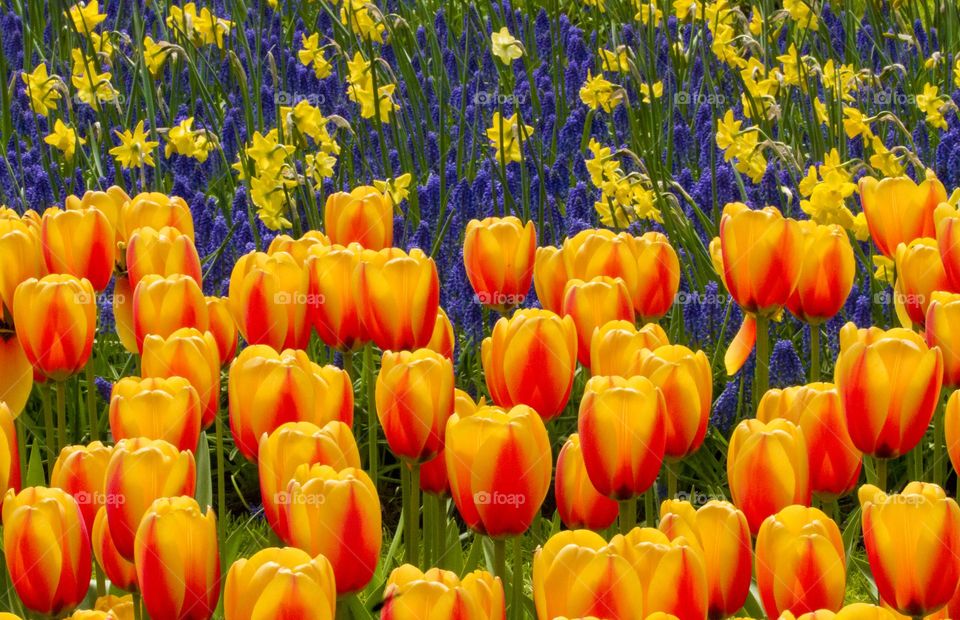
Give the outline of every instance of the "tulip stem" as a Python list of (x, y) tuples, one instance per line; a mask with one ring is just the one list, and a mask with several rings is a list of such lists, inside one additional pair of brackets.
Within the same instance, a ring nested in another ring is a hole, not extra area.
[(678, 479), (675, 467), (679, 466), (679, 463), (666, 463), (667, 491), (667, 495), (668, 499), (676, 499), (677, 495)]
[(143, 616), (142, 603), (142, 599), (140, 594), (138, 590), (135, 588), (132, 594), (133, 600), (133, 606), (134, 616), (135, 620), (142, 620)]
[(875, 467), (878, 487), (885, 493), (887, 490), (887, 460), (882, 458), (877, 458), (875, 461)]
[(619, 501), (619, 525), (621, 534), (625, 534), (634, 528), (636, 524), (637, 513), (636, 498)]
[(377, 419), (373, 365), (373, 345), (369, 344), (364, 348), (363, 359), (364, 384), (367, 394), (367, 421), (368, 461), (367, 468), (375, 489), (378, 485)]
[(512, 541), (513, 545), (513, 560), (512, 573), (511, 600), (510, 609), (512, 618), (519, 620), (523, 618), (522, 605), (522, 596), (524, 588), (523, 569), (523, 558), (521, 544), (521, 536), (515, 536)]
[(55, 433), (52, 408), (50, 400), (49, 388), (45, 387), (41, 387), (39, 391), (41, 397), (46, 435), (46, 439), (48, 479), (48, 483), (52, 481), (52, 474), (55, 461), (54, 443), (55, 441), (54, 437)]
[(756, 346), (755, 375), (753, 399), (755, 403), (759, 403), (760, 398), (766, 393), (769, 385), (769, 361), (770, 357), (769, 344), (769, 318), (759, 315), (756, 318)]
[(422, 513), (423, 523), (423, 560), (424, 566), (430, 567), (435, 566), (435, 552), (434, 547), (435, 539), (434, 534), (436, 526), (436, 512), (434, 503), (435, 497), (428, 494), (423, 494), (423, 509)]
[(821, 337), (819, 324), (810, 324), (810, 347), (811, 355), (810, 382), (819, 382), (821, 373), (820, 362), (820, 343)]
[(86, 402), (90, 427), (90, 435), (91, 441), (95, 441), (99, 440), (99, 419), (96, 401), (95, 384), (95, 374), (92, 354), (90, 359), (85, 367), (86, 383), (87, 387)]
[[(408, 469), (406, 491), (406, 504), (404, 508), (407, 528), (406, 533), (406, 561), (415, 566), (419, 566), (419, 513), (420, 503), (419, 492), (420, 466), (417, 462)], [(404, 465), (400, 466), (405, 469)]]
[(225, 459), (223, 426), (223, 422), (218, 408), (215, 418), (217, 471), (217, 506), (218, 542), (222, 550), (224, 547), (224, 536), (223, 538), (226, 516), (225, 493)]
[(94, 566), (96, 582), (96, 586), (97, 596), (100, 597), (104, 596), (106, 593), (105, 577), (103, 571), (98, 562), (94, 562)]
[(67, 431), (66, 408), (66, 381), (56, 381), (57, 408), (58, 442), (58, 454), (67, 444)]
[(943, 406), (938, 406), (934, 413), (933, 424), (933, 437), (934, 445), (933, 468), (933, 479), (936, 484), (943, 487), (946, 481), (945, 454), (944, 456), (945, 438), (945, 412)]
[(436, 496), (438, 521), (436, 530), (437, 542), (437, 566), (441, 568), (445, 567), (447, 547), (447, 511), (446, 498), (443, 496)]
[(506, 582), (505, 568), (506, 562), (506, 551), (505, 547), (506, 543), (505, 539), (500, 538), (496, 539), (493, 539), (494, 553), (494, 574), (504, 582)]
[(656, 527), (657, 514), (656, 497), (657, 491), (655, 482), (647, 491), (644, 495), (645, 513), (644, 511), (645, 525), (648, 527)]

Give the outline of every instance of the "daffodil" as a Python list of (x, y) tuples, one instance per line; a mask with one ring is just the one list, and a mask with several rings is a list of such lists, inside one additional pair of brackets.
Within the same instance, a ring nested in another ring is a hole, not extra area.
[(677, 19), (682, 21), (691, 18), (697, 18), (697, 5), (696, 0), (673, 0), (672, 6)]
[(500, 30), (491, 34), (491, 48), (492, 54), (500, 60), (504, 64), (509, 66), (513, 61), (523, 56), (524, 49), (521, 43), (514, 37), (510, 33), (507, 27), (502, 27)]
[(158, 78), (161, 74), (164, 65), (171, 51), (168, 43), (164, 41), (159, 41), (155, 42), (150, 36), (146, 36), (143, 42), (143, 59), (150, 73), (153, 78)]
[(82, 35), (86, 35), (90, 33), (101, 23), (106, 19), (106, 15), (99, 12), (99, 5), (98, 0), (90, 0), (87, 2), (79, 2), (70, 7), (67, 13), (77, 32)]
[(341, 23), (351, 28), (352, 32), (365, 40), (369, 40), (378, 43), (382, 43), (385, 26), (381, 21), (379, 15), (371, 11), (368, 7), (369, 0), (344, 0), (340, 11)]
[(412, 178), (411, 173), (405, 173), (395, 178), (383, 180), (374, 180), (373, 183), (375, 188), (382, 193), (388, 195), (394, 205), (398, 205), (409, 196), (409, 188)]
[(312, 66), (315, 76), (319, 79), (323, 79), (329, 77), (332, 71), (332, 67), (325, 57), (323, 50), (320, 45), (320, 40), (319, 33), (313, 33), (308, 37), (306, 34), (302, 35), (302, 46), (298, 53), (298, 58), (302, 65), (307, 66)]
[(602, 70), (621, 73), (625, 73), (629, 71), (629, 64), (625, 46), (619, 46), (616, 51), (612, 51), (602, 48), (597, 51), (600, 58)]
[(65, 160), (70, 161), (74, 158), (77, 144), (81, 145), (86, 144), (86, 140), (82, 138), (78, 138), (76, 131), (61, 120), (57, 119), (54, 125), (54, 130), (43, 139), (45, 143), (61, 151)]
[(606, 9), (606, 0), (584, 0), (584, 4), (587, 6), (595, 7), (599, 12), (604, 13)]
[(875, 255), (871, 258), (875, 268), (874, 277), (876, 280), (881, 281), (893, 286), (895, 281), (895, 265), (893, 260), (883, 255)]
[(266, 171), (271, 173), (278, 174), (288, 156), (296, 150), (294, 146), (280, 144), (278, 129), (273, 129), (265, 134), (255, 131), (251, 144), (245, 149), (245, 153), (255, 164), (258, 171)]
[(815, 31), (819, 29), (819, 24), (817, 16), (811, 9), (805, 0), (783, 0), (783, 7), (794, 21), (799, 29), (804, 30), (808, 29)]
[(943, 114), (943, 109), (946, 104), (938, 94), (939, 87), (926, 82), (921, 93), (916, 96), (916, 104), (918, 109), (926, 114), (926, 122), (932, 127), (940, 129), (947, 129), (947, 124)]
[(130, 130), (114, 131), (121, 143), (108, 151), (124, 168), (139, 168), (145, 165), (153, 168), (155, 164), (151, 154), (160, 143), (148, 140), (147, 133), (144, 129), (144, 123), (141, 119), (132, 133)]
[(859, 109), (852, 107), (843, 107), (843, 113), (844, 117), (843, 124), (846, 136), (851, 139), (862, 135), (865, 139), (870, 139), (873, 135), (869, 123), (865, 116), (861, 113)]
[(655, 27), (660, 25), (662, 18), (662, 12), (654, 0), (633, 0), (637, 10), (634, 19), (646, 25), (651, 25)]
[(101, 35), (91, 31), (90, 36), (91, 49), (96, 53), (99, 54), (108, 59), (112, 58), (114, 50), (111, 33), (105, 33)]
[(533, 127), (526, 125), (521, 125), (517, 113), (505, 119), (502, 118), (499, 112), (494, 112), (492, 120), (492, 126), (485, 132), (498, 160), (502, 163), (522, 161), (521, 145), (523, 141), (529, 140), (533, 132)]
[(598, 107), (609, 113), (621, 103), (623, 99), (623, 88), (608, 81), (601, 75), (594, 76), (588, 71), (587, 79), (579, 91), (580, 99), (592, 110), (596, 110)]
[(873, 136), (871, 142), (874, 153), (870, 156), (869, 161), (870, 165), (884, 175), (890, 177), (902, 176), (904, 169), (897, 156), (885, 146), (883, 142), (879, 137)]
[(314, 180), (315, 187), (320, 188), (324, 179), (333, 177), (337, 160), (334, 156), (322, 151), (315, 153), (307, 153), (305, 156), (306, 170), (306, 174)]
[[(647, 83), (640, 83), (639, 88), (644, 103), (651, 103), (653, 99), (658, 99), (662, 97), (663, 91), (663, 85), (662, 81), (657, 81), (651, 85)], [(652, 100), (651, 97), (651, 92), (652, 94)]]
[(22, 72), (21, 77), (26, 86), (27, 94), (30, 98), (31, 108), (35, 113), (45, 117), (50, 110), (56, 109), (57, 101), (61, 98), (61, 94), (56, 88), (57, 79), (49, 75), (45, 63), (39, 63), (32, 73)]
[[(187, 157), (195, 158), (198, 153), (197, 137), (200, 133), (193, 129), (194, 117), (190, 117), (182, 120), (177, 126), (171, 128), (167, 133), (167, 139), (165, 147), (165, 157), (169, 158), (172, 154), (177, 154)], [(204, 160), (207, 152), (203, 152)]]
[(71, 78), (71, 83), (77, 92), (77, 98), (99, 112), (101, 102), (116, 100), (118, 94), (111, 82), (112, 76), (110, 72), (98, 72), (93, 61), (86, 58), (81, 50), (76, 48), (72, 50), (73, 66)]
[(216, 45), (219, 49), (223, 49), (226, 35), (230, 33), (233, 27), (233, 22), (218, 17), (205, 7), (201, 11), (195, 25), (196, 31), (202, 39), (203, 43), (209, 45)]

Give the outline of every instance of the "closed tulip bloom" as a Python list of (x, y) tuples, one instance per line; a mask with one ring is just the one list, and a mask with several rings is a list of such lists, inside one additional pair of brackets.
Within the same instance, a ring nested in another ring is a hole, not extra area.
[[(446, 464), (445, 451), (443, 447), (437, 456), (421, 465), (420, 487), (423, 492), (438, 495), (450, 495), (450, 484)], [(454, 411), (461, 418), (471, 415), (481, 406), (487, 404), (482, 396), (478, 405), (469, 394), (459, 389), (454, 389)]]
[(336, 613), (336, 589), (333, 569), (329, 561), (322, 555), (311, 556), (300, 549), (288, 547), (262, 549), (250, 557), (237, 560), (230, 568), (226, 578), (224, 594), (224, 620), (256, 620), (270, 618), (312, 618), (316, 620), (334, 620)]
[(757, 582), (764, 608), (769, 617), (775, 617), (785, 611), (800, 614), (822, 609), (839, 610), (843, 603), (846, 583), (846, 570), (844, 544), (837, 524), (819, 509), (795, 505), (783, 509), (763, 522), (756, 540), (757, 568)]
[(115, 441), (129, 438), (142, 437), (167, 441), (181, 450), (192, 450), (197, 447), (201, 426), (201, 403), (196, 390), (186, 378), (173, 376), (168, 378), (123, 377), (113, 385), (110, 402), (109, 415), (111, 431)]
[(338, 472), (327, 465), (304, 465), (298, 468), (287, 489), (288, 501), (283, 507), (289, 527), (287, 543), (300, 548), (313, 555), (321, 554), (330, 560), (335, 574), (338, 596), (353, 593), (364, 588), (371, 579), (379, 559), (382, 540), (380, 499), (370, 477), (358, 468), (346, 468)]
[(945, 420), (944, 425), (945, 438), (948, 454), (955, 471), (960, 471), (960, 394), (957, 390), (951, 393), (944, 411)]
[(94, 610), (108, 613), (108, 620), (133, 620), (135, 615), (133, 607), (133, 597), (131, 593), (123, 596), (111, 595), (102, 596), (97, 598), (94, 604)]
[(114, 185), (104, 191), (94, 190), (86, 190), (82, 196), (68, 195), (65, 199), (64, 205), (66, 209), (81, 210), (92, 208), (97, 208), (105, 214), (110, 222), (112, 227), (116, 229), (119, 223), (121, 210), (125, 203), (130, 201), (129, 195), (121, 188)]
[(894, 302), (898, 317), (903, 325), (909, 328), (914, 324), (923, 325), (928, 306), (931, 302), (933, 291), (946, 290), (950, 287), (934, 238), (918, 238), (908, 244), (902, 244), (896, 249), (895, 260), (897, 278), (894, 288)]
[(193, 240), (194, 236), (194, 224), (190, 208), (184, 200), (177, 196), (170, 196), (156, 192), (144, 192), (135, 196), (122, 206), (120, 214), (120, 221), (117, 232), (117, 241), (126, 243), (131, 238), (136, 230), (143, 227), (151, 227), (158, 230), (168, 226), (178, 230)]
[(312, 230), (306, 232), (298, 239), (294, 239), (288, 235), (282, 234), (274, 237), (267, 249), (267, 254), (272, 255), (279, 252), (285, 252), (289, 254), (301, 265), (305, 263), (313, 246), (330, 246), (329, 238), (320, 231)]
[(708, 584), (702, 552), (696, 543), (689, 542), (682, 536), (670, 541), (664, 533), (652, 528), (635, 528), (626, 534), (617, 534), (608, 546), (632, 565), (639, 578), (645, 613), (663, 612), (675, 615), (681, 620), (700, 620), (706, 617), (708, 605)]
[(329, 346), (345, 351), (356, 349), (365, 339), (358, 304), (352, 286), (353, 274), (358, 265), (360, 248), (356, 244), (349, 247), (337, 245), (328, 246), (317, 244), (309, 250), (305, 265), (308, 276), (309, 300), (307, 307), (308, 319), (320, 338)]
[(114, 229), (106, 215), (97, 208), (82, 210), (62, 210), (56, 207), (45, 210), (41, 223), (41, 239), (45, 264), (49, 273), (64, 273), (89, 280), (97, 291), (105, 289), (111, 278), (115, 262), (116, 246)]
[(108, 522), (106, 507), (100, 507), (96, 513), (91, 532), (92, 549), (97, 562), (110, 582), (115, 586), (127, 591), (131, 591), (137, 587), (137, 577), (136, 568), (132, 560), (128, 560), (121, 555), (113, 539)]
[(541, 418), (529, 406), (519, 405), (508, 410), (491, 406), (480, 407), (471, 415), (463, 417), (456, 413), (447, 421), (445, 455), (452, 496), (459, 512), (468, 526), (475, 531), (493, 537), (520, 535), (526, 531), (539, 511), (549, 489), (552, 471), (552, 453), (546, 429)]
[(636, 497), (648, 490), (658, 476), (664, 456), (666, 433), (666, 405), (661, 391), (648, 378), (637, 376), (627, 379), (620, 377), (593, 377), (587, 382), (579, 412), (578, 428), (586, 470), (593, 485), (602, 495), (618, 500), (626, 500)]
[(709, 361), (703, 351), (694, 352), (682, 345), (666, 345), (653, 350), (641, 349), (634, 360), (634, 373), (649, 378), (660, 390), (665, 401), (666, 411), (664, 418), (666, 438), (665, 443), (665, 458), (680, 459), (697, 451), (700, 447), (705, 436), (712, 403), (712, 374)]
[(807, 385), (770, 390), (763, 395), (757, 410), (757, 418), (763, 422), (769, 422), (776, 418), (786, 419), (799, 426), (805, 439), (810, 465), (810, 484), (813, 493), (831, 499), (852, 491), (857, 485), (862, 464), (862, 455), (851, 440), (837, 387), (830, 383), (812, 383)]
[(213, 336), (216, 342), (219, 354), (218, 359), (222, 365), (228, 365), (233, 359), (236, 351), (238, 339), (238, 331), (237, 326), (229, 307), (229, 299), (225, 297), (207, 296), (205, 299), (208, 312), (209, 324), (209, 331)]
[(634, 322), (623, 320), (612, 320), (595, 329), (591, 337), (590, 350), (590, 371), (595, 376), (630, 376), (633, 372), (632, 367), (638, 352), (643, 349), (653, 349), (670, 344), (667, 335), (661, 326), (655, 323), (648, 323), (638, 330)]
[(89, 588), (91, 572), (91, 551), (89, 538), (82, 516), (74, 498), (59, 488), (31, 487), (17, 493), (9, 489), (4, 498), (2, 512), (4, 552), (8, 574), (14, 588), (25, 607), (39, 614), (58, 615), (78, 605), (85, 597)]
[(960, 508), (939, 486), (930, 483), (910, 482), (902, 493), (888, 495), (872, 485), (863, 485), (858, 492), (862, 511), (863, 537), (868, 558), (881, 600), (901, 614), (916, 617), (937, 611), (948, 603), (954, 595), (960, 575)]
[(532, 282), (537, 236), (532, 220), (525, 223), (513, 215), (501, 218), (492, 217), (481, 220), (472, 220), (467, 224), (463, 245), (463, 257), (466, 274), (480, 303), (495, 308), (510, 308), (523, 302)]
[(448, 358), (428, 349), (419, 349), (415, 351), (384, 352), (375, 388), (376, 411), (391, 451), (403, 460), (414, 463), (419, 463), (429, 460), (438, 454), (443, 444), (443, 437), (447, 420), (454, 408), (454, 377), (453, 364)]
[(942, 263), (947, 279), (950, 284), (949, 290), (960, 291), (960, 212), (955, 205), (948, 203), (940, 203), (934, 211), (935, 235)]
[(851, 291), (856, 270), (853, 250), (847, 232), (839, 225), (819, 225), (809, 220), (799, 222), (803, 247), (797, 284), (787, 302), (787, 307), (798, 319), (811, 324), (818, 324), (836, 315), (843, 306)]
[(229, 282), (229, 300), (236, 323), (245, 340), (252, 344), (266, 344), (278, 349), (289, 348), (305, 349), (310, 337), (310, 326), (307, 320), (308, 285), (307, 272), (289, 253), (281, 252), (271, 255), (260, 252), (252, 252), (241, 257), (234, 266)]
[(143, 376), (161, 378), (184, 377), (196, 391), (201, 405), (202, 416), (201, 427), (206, 428), (212, 424), (219, 409), (220, 395), (220, 363), (218, 345), (211, 332), (202, 332), (194, 328), (187, 327), (178, 329), (165, 338), (158, 335), (148, 335), (144, 338), (141, 365)]
[(572, 389), (577, 357), (577, 339), (575, 321), (569, 316), (561, 317), (547, 310), (520, 309), (512, 317), (499, 319), (492, 330), (491, 336), (484, 339), (481, 346), (481, 357), (486, 383), (495, 404), (506, 407), (522, 404), (530, 406), (546, 421), (560, 414), (566, 406)]
[(41, 278), (47, 273), (42, 253), (39, 228), (25, 218), (21, 218), (13, 211), (0, 207), (0, 261), (3, 265), (0, 275), (0, 305), (12, 315), (15, 290), (21, 282), (33, 278)]
[(875, 328), (859, 330), (849, 322), (840, 331), (840, 350), (835, 369), (835, 380), (853, 444), (862, 452), (878, 458), (892, 458), (907, 453), (919, 443), (932, 419), (939, 398), (943, 373), (943, 358), (939, 348), (929, 349), (922, 337), (909, 330), (896, 328), (885, 331)]
[(209, 327), (209, 317), (203, 292), (197, 282), (188, 276), (179, 274), (169, 276), (149, 275), (143, 277), (134, 290), (132, 306), (134, 331), (138, 349), (142, 351), (144, 338), (150, 333), (166, 338), (182, 327), (191, 327), (206, 332)]
[(565, 288), (561, 314), (572, 317), (576, 327), (578, 360), (587, 368), (590, 363), (590, 345), (594, 330), (613, 320), (623, 320), (633, 322), (634, 312), (629, 293), (623, 281), (605, 276), (598, 276), (588, 281), (573, 279), (568, 282)]
[(191, 237), (172, 227), (165, 227), (158, 229), (150, 227), (143, 227), (135, 230), (127, 243), (125, 256), (129, 282), (134, 288), (145, 275), (159, 275), (164, 277), (176, 274), (183, 274), (192, 277), (198, 284), (202, 284), (202, 270), (199, 255)]
[(415, 247), (408, 255), (400, 251), (363, 252), (353, 276), (353, 289), (359, 309), (364, 330), (368, 338), (383, 350), (410, 350), (424, 347), (430, 342), (436, 321), (436, 314), (439, 308), (439, 281), (434, 260)]
[(50, 485), (62, 489), (74, 497), (82, 513), (87, 530), (92, 533), (95, 518), (99, 510), (105, 503), (105, 497), (103, 492), (107, 466), (114, 449), (97, 440), (87, 445), (74, 445), (63, 448), (53, 467)]
[(15, 333), (0, 334), (0, 367), (3, 371), (0, 375), (0, 400), (7, 404), (15, 417), (20, 414), (28, 401), (33, 384), (33, 368), (22, 347)]
[(117, 549), (125, 559), (134, 560), (134, 539), (138, 525), (153, 501), (159, 498), (194, 494), (196, 482), (195, 463), (193, 455), (190, 451), (180, 451), (167, 441), (138, 438), (118, 440), (108, 464), (105, 481), (106, 511), (109, 529)]
[(634, 567), (624, 558), (608, 548), (604, 539), (590, 530), (565, 530), (554, 535), (534, 553), (532, 574), (533, 594), (538, 620), (553, 620), (558, 617), (579, 618), (595, 617), (610, 620), (631, 620), (645, 617), (642, 587)]
[(599, 493), (591, 482), (587, 474), (580, 443), (579, 435), (573, 434), (567, 439), (558, 456), (555, 481), (555, 493), (558, 512), (562, 522), (567, 528), (574, 529), (584, 528), (594, 530), (602, 530), (612, 525), (618, 516), (619, 511), (617, 502)]
[(115, 330), (122, 345), (129, 353), (139, 354), (134, 327), (133, 302), (133, 291), (126, 276), (118, 274), (114, 280), (113, 309), (113, 314), (115, 321)]
[(427, 343), (426, 348), (434, 351), (449, 359), (453, 359), (456, 342), (452, 325), (447, 315), (443, 309), (439, 308), (433, 333), (429, 342)]
[(312, 362), (304, 351), (289, 349), (279, 352), (265, 345), (254, 345), (243, 350), (231, 364), (228, 383), (230, 426), (239, 450), (247, 460), (256, 461), (260, 438), (287, 422), (308, 421), (320, 426), (337, 419), (352, 426), (354, 405), (352, 382), (346, 372), (334, 366), (320, 366)]
[(221, 579), (216, 520), (213, 509), (207, 506), (205, 514), (193, 497), (158, 498), (146, 512), (136, 533), (135, 562), (144, 606), (151, 617), (175, 620), (206, 620), (212, 617), (220, 597), (220, 583)]
[(545, 246), (536, 248), (533, 275), (534, 285), (537, 296), (543, 308), (559, 314), (562, 310), (563, 297), (564, 289), (569, 278), (566, 269), (563, 252), (561, 249), (551, 246)]
[(394, 205), (389, 196), (370, 186), (360, 186), (349, 192), (337, 192), (329, 196), (324, 207), (324, 228), (331, 242), (335, 244), (344, 245), (354, 242), (359, 243), (362, 247), (376, 251), (393, 246), (393, 237)]
[(260, 440), (258, 467), (261, 496), (267, 522), (282, 540), (289, 537), (283, 506), (286, 501), (286, 490), (298, 467), (303, 464), (322, 464), (330, 466), (337, 471), (350, 467), (360, 468), (360, 459), (356, 442), (349, 427), (341, 421), (331, 421), (321, 428), (309, 422), (291, 422), (282, 425), (268, 435), (264, 434)]
[(799, 427), (786, 419), (774, 419), (767, 424), (755, 418), (741, 421), (734, 430), (729, 442), (727, 461), (727, 477), (733, 502), (746, 516), (752, 533), (757, 533), (764, 519), (791, 504), (810, 505), (811, 495), (808, 454), (805, 440)]
[(708, 593), (707, 617), (711, 619), (725, 618), (732, 615), (742, 608), (749, 593), (752, 575), (753, 556), (751, 535), (745, 515), (732, 504), (725, 501), (712, 500), (695, 510), (689, 502), (668, 499), (661, 504), (659, 529), (672, 540), (682, 536), (691, 544), (699, 545), (707, 577)]
[(922, 237), (931, 237), (935, 235), (934, 211), (938, 204), (947, 200), (945, 186), (928, 170), (927, 178), (918, 184), (908, 177), (897, 177), (880, 180), (867, 176), (860, 179), (859, 184), (860, 199), (871, 237), (882, 254), (889, 258), (893, 257), (898, 245)]
[(52, 274), (38, 280), (32, 278), (21, 283), (15, 292), (13, 313), (17, 336), (27, 358), (35, 369), (53, 380), (60, 381), (80, 371), (85, 365), (91, 354), (96, 327), (96, 302), (95, 293), (89, 281), (64, 274)]
[(21, 477), (18, 440), (14, 422), (15, 417), (8, 406), (0, 400), (0, 492), (5, 493), (9, 489), (19, 492), (21, 485)]
[(937, 291), (932, 293), (931, 300), (927, 310), (924, 333), (927, 345), (932, 348), (936, 347), (942, 352), (944, 370), (943, 382), (946, 387), (955, 388), (960, 386), (960, 333), (955, 326), (960, 325), (960, 294)]
[(504, 594), (500, 579), (485, 571), (477, 570), (461, 579), (454, 572), (433, 568), (424, 572), (408, 563), (393, 570), (388, 578), (384, 594), (384, 604), (380, 616), (381, 620), (418, 620), (424, 618), (443, 618), (449, 620), (501, 620), (505, 617)]

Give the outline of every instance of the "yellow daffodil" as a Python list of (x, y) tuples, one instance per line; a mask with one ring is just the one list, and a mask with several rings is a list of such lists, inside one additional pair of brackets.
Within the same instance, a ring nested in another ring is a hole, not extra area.
[(588, 71), (587, 79), (579, 91), (580, 99), (592, 110), (596, 110), (598, 107), (609, 113), (621, 103), (623, 99), (623, 88), (608, 81), (601, 75), (594, 76)]
[(885, 282), (891, 286), (895, 284), (895, 272), (893, 259), (887, 257), (882, 255), (875, 255), (871, 258), (875, 268), (874, 278), (879, 281)]
[(516, 162), (522, 161), (521, 145), (523, 141), (529, 140), (533, 131), (533, 127), (520, 124), (517, 112), (504, 120), (498, 111), (493, 114), (491, 127), (487, 130), (486, 134), (497, 158), (501, 163)]
[(672, 6), (677, 19), (682, 21), (691, 18), (696, 19), (698, 11), (698, 6), (695, 0), (673, 0)]
[(604, 13), (606, 8), (605, 4), (607, 0), (584, 0), (585, 5), (588, 6), (595, 7), (600, 13)]
[(160, 142), (148, 140), (148, 136), (144, 128), (144, 122), (140, 121), (132, 132), (127, 129), (122, 132), (114, 131), (121, 143), (108, 151), (124, 168), (139, 168), (145, 165), (152, 167), (155, 165), (152, 154)]
[[(662, 97), (663, 91), (663, 85), (662, 81), (657, 81), (651, 85), (647, 83), (640, 83), (639, 88), (644, 103), (651, 103), (653, 99), (658, 99)], [(651, 97), (651, 91), (652, 93), (652, 100)]]
[(307, 66), (312, 66), (315, 76), (319, 79), (323, 79), (329, 77), (332, 71), (332, 66), (327, 60), (321, 47), (319, 33), (313, 33), (308, 37), (306, 34), (302, 35), (302, 46), (298, 53), (298, 58), (302, 65)]
[(336, 157), (322, 151), (315, 154), (309, 153), (305, 154), (306, 172), (307, 176), (313, 179), (316, 188), (320, 188), (324, 179), (333, 177), (334, 173), (334, 168), (337, 161)]
[(804, 30), (818, 30), (819, 24), (817, 16), (812, 10), (805, 0), (783, 0), (783, 7), (794, 21), (799, 29)]
[(71, 161), (75, 154), (77, 144), (83, 145), (87, 143), (84, 138), (78, 138), (76, 131), (61, 120), (57, 119), (52, 132), (43, 139), (45, 143), (61, 151), (65, 160)]
[(656, 28), (661, 23), (662, 17), (662, 12), (654, 0), (633, 0), (637, 10), (634, 19), (646, 25), (651, 25)]
[[(194, 120), (193, 116), (183, 120), (176, 126), (171, 128), (167, 134), (167, 140), (165, 146), (165, 157), (170, 158), (174, 153), (189, 157), (195, 157), (197, 154), (197, 140), (198, 132), (194, 131), (192, 127)], [(202, 157), (206, 157), (205, 151)]]
[(71, 83), (77, 92), (77, 98), (99, 112), (101, 102), (116, 100), (117, 93), (111, 82), (112, 76), (110, 72), (98, 72), (94, 62), (86, 58), (80, 49), (72, 49), (73, 67), (71, 78)]
[(164, 65), (170, 53), (169, 43), (162, 41), (155, 42), (150, 36), (146, 36), (143, 42), (143, 55), (144, 61), (153, 78), (158, 78), (161, 74)]
[(251, 143), (245, 150), (246, 155), (255, 162), (256, 168), (261, 171), (279, 172), (288, 156), (295, 151), (295, 147), (280, 143), (278, 129), (273, 129), (265, 134), (255, 132)]
[(369, 9), (369, 0), (344, 0), (340, 11), (341, 23), (349, 27), (353, 33), (359, 36), (363, 39), (382, 44), (385, 28), (378, 11), (376, 14)]
[(411, 173), (406, 173), (392, 179), (380, 180), (374, 180), (373, 183), (375, 188), (382, 193), (388, 195), (394, 205), (398, 205), (409, 196), (409, 188), (412, 178)]
[(629, 64), (625, 46), (619, 46), (616, 51), (612, 51), (602, 48), (597, 51), (600, 58), (602, 70), (621, 73), (625, 73), (629, 71)]
[(90, 33), (101, 23), (106, 19), (106, 15), (99, 12), (99, 5), (98, 0), (90, 0), (87, 2), (80, 2), (70, 7), (67, 13), (77, 32), (82, 35), (86, 35)]
[(871, 142), (874, 153), (870, 156), (869, 161), (870, 165), (887, 177), (895, 177), (903, 175), (904, 169), (900, 162), (899, 158), (891, 151), (887, 149), (883, 142), (879, 137), (873, 136)]
[(922, 92), (916, 96), (916, 104), (918, 109), (926, 114), (926, 122), (932, 127), (945, 130), (947, 128), (947, 124), (943, 114), (943, 109), (946, 104), (938, 94), (939, 87), (926, 82)]
[(507, 27), (502, 27), (500, 30), (491, 34), (491, 48), (492, 54), (500, 60), (504, 64), (509, 66), (513, 61), (523, 56), (524, 49), (521, 43), (514, 37), (510, 33)]
[(26, 86), (27, 94), (30, 98), (31, 108), (35, 113), (45, 117), (49, 111), (55, 109), (61, 96), (60, 92), (56, 88), (57, 79), (49, 75), (45, 63), (39, 63), (31, 73), (22, 72), (21, 77)]
[(108, 59), (112, 58), (114, 52), (114, 48), (112, 42), (112, 37), (111, 33), (105, 33), (101, 35), (91, 31), (90, 36), (91, 49), (96, 53), (99, 54)]

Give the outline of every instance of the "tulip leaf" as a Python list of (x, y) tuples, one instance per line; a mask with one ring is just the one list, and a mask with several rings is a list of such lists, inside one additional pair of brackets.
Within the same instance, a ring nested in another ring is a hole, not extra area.
[(40, 442), (34, 442), (33, 446), (30, 453), (28, 464), (23, 486), (25, 487), (42, 486), (46, 485)]
[[(200, 506), (205, 508), (213, 505), (213, 485), (211, 473), (210, 454), (208, 439), (205, 431), (201, 432), (196, 458), (197, 460), (197, 480), (195, 498)], [(217, 515), (217, 519), (222, 519), (226, 515)]]

